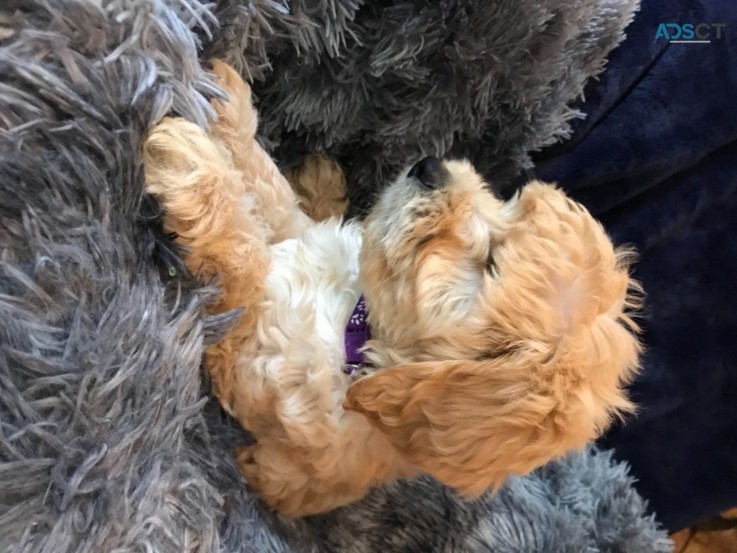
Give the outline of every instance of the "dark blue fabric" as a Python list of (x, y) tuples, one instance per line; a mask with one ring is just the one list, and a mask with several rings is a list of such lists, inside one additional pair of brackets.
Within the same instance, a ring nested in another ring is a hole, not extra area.
[[(643, 318), (646, 349), (643, 372), (632, 387), (632, 396), (641, 408), (638, 416), (611, 430), (600, 443), (615, 450), (615, 456), (630, 463), (640, 491), (660, 521), (672, 531), (737, 505), (737, 3), (733, 0), (646, 0), (628, 32), (628, 39), (612, 53), (607, 70), (599, 81), (591, 83), (581, 106), (588, 118), (576, 124), (573, 138), (536, 155), (536, 177), (558, 183), (602, 220), (617, 243), (634, 244), (641, 254), (635, 273), (647, 292)], [(659, 23), (702, 23), (727, 23), (720, 41), (713, 36), (711, 44), (671, 44), (655, 37)]]

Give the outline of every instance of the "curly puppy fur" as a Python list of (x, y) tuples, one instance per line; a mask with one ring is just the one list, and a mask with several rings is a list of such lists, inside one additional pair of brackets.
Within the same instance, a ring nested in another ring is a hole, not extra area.
[[(166, 118), (148, 135), (144, 155), (148, 191), (159, 199), (166, 211), (165, 225), (188, 250), (184, 257), (189, 269), (207, 278), (217, 275), (222, 293), (219, 302), (210, 307), (214, 314), (245, 307), (241, 320), (223, 341), (209, 348), (206, 359), (216, 395), (227, 411), (252, 433), (259, 443), (238, 452), (238, 465), (248, 481), (268, 503), (290, 517), (325, 511), (360, 498), (372, 486), (410, 472), (383, 435), (375, 430), (364, 416), (342, 411), (341, 403), (351, 380), (341, 372), (343, 361), (342, 330), (359, 295), (357, 254), (362, 240), (358, 225), (341, 225), (338, 218), (318, 226), (297, 209), (298, 198), (254, 139), (256, 119), (247, 85), (225, 64), (214, 62), (213, 69), (231, 98), (227, 103), (213, 102), (219, 117), (209, 133), (182, 119)], [(315, 291), (326, 290), (329, 324), (336, 324), (334, 336), (321, 337), (324, 313), (315, 313)], [(298, 177), (309, 196), (316, 175), (331, 172), (324, 160)], [(325, 268), (335, 270), (318, 282)], [(313, 205), (324, 204), (318, 197)]]
[[(226, 409), (257, 438), (257, 444), (240, 449), (237, 462), (246, 479), (270, 505), (289, 517), (316, 514), (359, 499), (373, 486), (424, 471), (463, 492), (475, 495), (500, 484), (509, 474), (523, 474), (599, 435), (614, 414), (632, 409), (621, 388), (636, 369), (639, 348), (627, 310), (631, 304), (626, 252), (617, 252), (598, 223), (586, 211), (552, 186), (532, 182), (508, 203), (496, 198), (468, 162), (444, 161), (442, 185), (433, 190), (423, 188), (416, 177), (402, 177), (386, 189), (364, 226), (333, 218), (318, 224), (298, 210), (298, 198), (254, 139), (257, 120), (248, 88), (229, 66), (213, 64), (231, 101), (213, 103), (220, 118), (209, 133), (180, 119), (166, 119), (149, 135), (145, 155), (148, 190), (166, 207), (166, 225), (188, 249), (186, 261), (191, 271), (220, 279), (222, 295), (212, 312), (246, 308), (237, 327), (206, 355), (216, 394)], [(353, 383), (344, 372), (343, 329), (361, 292), (366, 296), (373, 336), (365, 351), (378, 371)], [(310, 206), (331, 205), (322, 215), (340, 203), (311, 192)], [(314, 177), (292, 176), (304, 190), (314, 190)], [(310, 170), (332, 172), (322, 159)]]
[(444, 162), (446, 182), (434, 192), (425, 191), (410, 179), (401, 179), (387, 190), (366, 222), (360, 272), (375, 336), (369, 355), (376, 366), (387, 367), (351, 386), (344, 406), (367, 415), (409, 462), (457, 489), (474, 495), (502, 482), (510, 473), (522, 474), (598, 436), (607, 427), (613, 414), (633, 410), (620, 385), (632, 376), (638, 365), (639, 345), (632, 333), (637, 327), (625, 312), (635, 304), (628, 291), (637, 287), (628, 277), (628, 251), (615, 251), (603, 228), (579, 205), (552, 186), (533, 181), (518, 196), (505, 204), (493, 196), (468, 162)]
[(263, 294), (263, 282), (269, 267), (268, 245), (298, 233), (310, 221), (299, 209), (290, 186), (255, 139), (257, 117), (251, 106), (250, 89), (229, 67), (220, 62), (214, 62), (213, 70), (230, 96), (227, 102), (213, 101), (218, 120), (211, 127), (211, 138), (196, 125), (180, 119), (166, 118), (149, 134), (144, 151), (147, 191), (158, 197), (166, 209), (166, 228), (177, 235), (178, 241), (187, 247), (186, 262), (189, 270), (205, 279), (218, 278), (222, 293), (210, 309), (214, 314), (246, 308), (238, 323), (223, 340), (207, 349), (207, 361), (215, 394), (229, 413), (237, 418), (240, 411), (236, 404), (243, 396), (235, 364), (254, 333)]

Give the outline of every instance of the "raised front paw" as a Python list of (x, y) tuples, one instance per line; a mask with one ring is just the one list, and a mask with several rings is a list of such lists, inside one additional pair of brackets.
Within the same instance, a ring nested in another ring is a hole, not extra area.
[(212, 72), (217, 78), (217, 83), (227, 94), (227, 102), (216, 99), (212, 101), (212, 106), (217, 114), (217, 121), (214, 126), (214, 132), (224, 131), (237, 139), (242, 147), (250, 147), (256, 133), (258, 122), (257, 113), (252, 103), (250, 87), (232, 67), (220, 60), (212, 60)]
[(150, 131), (146, 139), (143, 152), (147, 191), (156, 196), (168, 206), (175, 207), (186, 201), (191, 201), (194, 195), (204, 195), (208, 186), (207, 171), (222, 165), (221, 154), (204, 129), (182, 118), (166, 117)]
[(184, 242), (222, 234), (223, 227), (232, 224), (232, 215), (239, 200), (234, 191), (240, 184), (237, 173), (233, 169), (229, 153), (215, 143), (202, 128), (181, 118), (165, 118), (149, 132), (144, 147), (144, 163), (147, 192), (157, 197), (165, 211), (165, 225), (168, 231), (177, 233)]

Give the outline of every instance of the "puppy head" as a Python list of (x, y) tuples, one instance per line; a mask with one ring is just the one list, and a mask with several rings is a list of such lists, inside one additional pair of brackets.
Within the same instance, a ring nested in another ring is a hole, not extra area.
[(639, 344), (632, 333), (637, 329), (625, 311), (633, 305), (626, 252), (616, 251), (600, 225), (587, 211), (554, 187), (533, 181), (508, 203), (497, 199), (467, 162), (429, 159), (419, 163), (385, 191), (366, 222), (361, 268), (374, 339), (368, 355), (382, 370), (355, 383), (348, 392), (344, 407), (365, 414), (409, 461), (462, 492), (479, 493), (502, 482), (508, 474), (527, 472), (601, 434), (614, 414), (632, 409), (621, 388), (638, 367)]

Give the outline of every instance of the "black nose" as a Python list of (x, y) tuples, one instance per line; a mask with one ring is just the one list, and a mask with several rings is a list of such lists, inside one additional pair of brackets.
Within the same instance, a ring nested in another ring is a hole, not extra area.
[(429, 189), (436, 189), (443, 183), (444, 176), (440, 160), (434, 156), (428, 156), (415, 164), (408, 173), (408, 177), (416, 177), (422, 185)]

